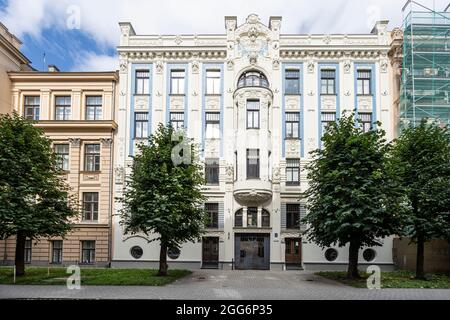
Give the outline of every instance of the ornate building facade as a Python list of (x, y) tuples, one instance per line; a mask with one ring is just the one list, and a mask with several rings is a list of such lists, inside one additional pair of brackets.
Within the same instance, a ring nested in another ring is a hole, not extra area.
[[(9, 72), (8, 76), (11, 84), (12, 109), (27, 119), (37, 121), (36, 126), (42, 128), (48, 138), (52, 140), (62, 174), (62, 178), (67, 182), (73, 193), (79, 200), (80, 213), (73, 229), (65, 238), (39, 239), (28, 239), (25, 248), (25, 262), (36, 265), (67, 265), (74, 264), (97, 265), (108, 265), (111, 258), (111, 220), (113, 205), (113, 193), (112, 182), (113, 172), (114, 138), (117, 127), (116, 118), (117, 87), (118, 76), (117, 72), (59, 72), (55, 66), (49, 66), (49, 72)], [(13, 264), (15, 256), (15, 238), (0, 240), (0, 247), (3, 264)]]
[[(298, 222), (306, 213), (306, 199), (300, 199), (299, 194), (308, 188), (304, 166), (310, 161), (310, 152), (321, 146), (321, 137), (328, 122), (336, 120), (343, 112), (355, 110), (368, 131), (375, 121), (380, 121), (388, 139), (394, 138), (393, 97), (393, 69), (388, 56), (391, 40), (386, 21), (379, 21), (369, 34), (302, 35), (281, 33), (282, 17), (270, 17), (268, 25), (263, 24), (257, 15), (252, 14), (240, 25), (235, 17), (225, 17), (225, 33), (218, 35), (137, 35), (130, 23), (120, 23), (121, 35), (118, 51), (120, 61), (117, 141), (114, 185), (115, 195), (120, 197), (124, 189), (124, 178), (128, 173), (138, 144), (157, 128), (158, 123), (170, 123), (177, 128), (182, 128), (200, 145), (207, 183), (203, 190), (208, 199), (205, 205), (211, 222), (199, 243), (185, 243), (180, 250), (169, 250), (169, 262), (172, 266), (236, 269), (342, 268), (348, 261), (348, 247), (321, 248), (303, 238), (305, 227)], [(114, 216), (112, 266), (141, 264), (155, 266), (159, 259), (159, 243), (151, 237), (124, 235), (119, 216)], [(385, 238), (381, 247), (363, 248), (360, 259), (361, 263), (376, 264), (389, 269), (392, 265), (392, 238)], [(119, 212), (121, 203), (115, 202), (115, 213)]]

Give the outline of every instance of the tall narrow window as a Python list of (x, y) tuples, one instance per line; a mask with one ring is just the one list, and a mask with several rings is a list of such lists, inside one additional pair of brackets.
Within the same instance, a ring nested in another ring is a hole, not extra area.
[(81, 241), (82, 247), (82, 251), (81, 262), (84, 264), (91, 264), (95, 263), (95, 241)]
[(26, 240), (25, 239), (24, 256), (24, 262), (27, 263), (31, 263), (32, 257), (32, 240), (28, 240), (30, 239)]
[(179, 130), (184, 128), (184, 113), (182, 112), (171, 112), (170, 115), (170, 123), (174, 129), (175, 130)]
[(219, 184), (219, 159), (213, 158), (209, 158), (205, 159), (205, 175), (206, 183), (215, 185)]
[(371, 70), (358, 70), (357, 73), (357, 94), (360, 95), (371, 95)]
[(220, 113), (214, 112), (207, 112), (205, 115), (205, 133), (206, 139), (219, 139), (220, 137)]
[(372, 128), (372, 113), (358, 113), (358, 117), (361, 122), (361, 126), (364, 132), (367, 132), (371, 130)]
[(85, 171), (100, 171), (100, 144), (86, 144), (85, 147)]
[(221, 88), (221, 71), (219, 70), (207, 70), (206, 73), (206, 94), (220, 94)]
[(247, 179), (259, 179), (260, 177), (260, 164), (259, 153), (259, 149), (247, 149)]
[(328, 125), (336, 120), (336, 113), (332, 112), (323, 112), (321, 114), (322, 136), (326, 131)]
[(259, 120), (260, 104), (259, 100), (248, 100), (247, 103), (247, 129), (258, 129), (259, 127)]
[(248, 207), (247, 210), (247, 227), (255, 227), (257, 226), (257, 222), (258, 208), (256, 207)]
[(39, 120), (40, 114), (40, 97), (38, 96), (26, 96), (24, 99), (24, 115), (26, 119), (31, 120), (35, 120), (35, 121)]
[(171, 79), (171, 89), (170, 93), (173, 94), (184, 95), (185, 93), (185, 71), (183, 70), (172, 70), (170, 75)]
[(88, 221), (97, 221), (98, 219), (98, 211), (99, 205), (98, 196), (98, 192), (84, 192), (83, 195), (83, 220)]
[(150, 78), (150, 74), (149, 70), (136, 70), (135, 77), (136, 84), (135, 87), (135, 94), (149, 94), (150, 90), (149, 85)]
[(262, 227), (270, 227), (270, 214), (266, 209), (262, 209), (261, 218)]
[(332, 95), (336, 94), (335, 81), (335, 75), (336, 73), (334, 69), (322, 69), (321, 72), (321, 94), (325, 94)]
[(287, 204), (286, 207), (286, 225), (287, 229), (298, 229), (300, 225), (300, 205), (298, 204)]
[(300, 159), (286, 159), (286, 185), (291, 186), (299, 185), (300, 162)]
[(58, 120), (70, 120), (71, 112), (71, 97), (69, 96), (59, 96), (55, 97), (55, 119)]
[(146, 138), (149, 136), (148, 127), (149, 129), (148, 112), (136, 112), (135, 115), (135, 131), (134, 135), (136, 139)]
[(240, 210), (236, 211), (235, 216), (235, 227), (242, 227), (243, 225), (243, 209), (238, 209)]
[(52, 252), (52, 260), (51, 260), (53, 264), (60, 264), (62, 263), (62, 259), (63, 241), (61, 240), (55, 240), (51, 242)]
[(218, 228), (218, 214), (219, 208), (218, 203), (206, 203), (205, 206), (208, 216), (208, 223), (206, 227), (209, 228)]
[(102, 120), (102, 96), (89, 96), (87, 97), (86, 98), (86, 120)]
[(299, 94), (300, 92), (300, 71), (298, 70), (286, 70), (285, 73), (285, 94)]
[(286, 112), (285, 117), (286, 135), (286, 139), (298, 139), (299, 137), (300, 117), (300, 113), (296, 112)]
[(55, 144), (54, 146), (54, 150), (56, 155), (58, 168), (63, 171), (69, 171), (69, 144)]

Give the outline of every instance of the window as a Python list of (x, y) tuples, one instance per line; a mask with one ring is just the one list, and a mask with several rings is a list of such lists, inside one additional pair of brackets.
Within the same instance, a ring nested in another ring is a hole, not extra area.
[(85, 147), (85, 171), (100, 171), (100, 144), (86, 144)]
[(181, 253), (179, 248), (173, 247), (169, 247), (171, 248), (168, 248), (167, 254), (169, 258), (174, 260), (179, 258), (180, 254)]
[(180, 112), (171, 112), (170, 115), (170, 123), (174, 129), (175, 130), (179, 130), (184, 128), (184, 113)]
[(296, 112), (287, 112), (285, 115), (286, 136), (287, 139), (299, 139), (299, 135), (300, 113)]
[(206, 139), (219, 139), (220, 137), (220, 113), (214, 112), (207, 112), (205, 115), (205, 125), (206, 123), (205, 129), (205, 133)]
[(84, 192), (83, 195), (83, 220), (88, 221), (94, 221), (98, 220), (98, 193), (96, 192)]
[(71, 112), (71, 97), (69, 96), (57, 96), (59, 97), (55, 97), (55, 119), (58, 120), (70, 120)]
[(372, 128), (372, 114), (370, 113), (358, 113), (358, 117), (361, 122), (361, 126), (364, 132), (367, 132), (371, 130)]
[(95, 261), (95, 241), (81, 241), (82, 245), (82, 253), (81, 262), (84, 264), (93, 264)]
[(266, 209), (262, 209), (261, 218), (262, 227), (270, 227), (270, 214)]
[(206, 203), (205, 206), (206, 212), (207, 210), (208, 220), (208, 224), (205, 226), (208, 228), (218, 228), (218, 212), (219, 208), (218, 203)]
[(259, 115), (260, 105), (259, 100), (248, 100), (247, 103), (247, 129), (258, 129), (259, 127)]
[(31, 263), (32, 257), (32, 241), (30, 240), (25, 240), (24, 255), (24, 262), (27, 263)]
[(185, 84), (185, 71), (183, 70), (172, 70), (170, 75), (171, 79), (171, 89), (170, 93), (173, 94), (183, 95), (185, 94), (184, 90)]
[(375, 260), (376, 255), (376, 251), (370, 248), (363, 250), (363, 257), (367, 262), (371, 262), (371, 261)]
[(205, 175), (206, 183), (208, 184), (212, 184), (216, 185), (219, 184), (219, 159), (213, 158), (207, 158), (209, 159), (205, 159)]
[(299, 222), (300, 216), (300, 205), (298, 204), (287, 204), (286, 207), (286, 225), (287, 229), (298, 229), (300, 226), (300, 220)]
[(102, 96), (89, 96), (87, 97), (86, 98), (86, 120), (102, 120)]
[(206, 73), (206, 94), (220, 94), (221, 88), (221, 71), (219, 70), (207, 70)]
[(148, 116), (148, 112), (136, 112), (135, 115), (135, 130), (134, 134), (135, 138), (139, 139), (142, 138), (147, 138), (149, 134), (148, 130), (149, 126)]
[(235, 227), (242, 227), (243, 225), (243, 209), (238, 209), (240, 210), (236, 211), (235, 216)]
[(321, 71), (321, 94), (325, 94), (332, 95), (336, 94), (335, 83), (335, 70), (331, 70), (325, 69)]
[(260, 175), (260, 171), (259, 167), (260, 167), (259, 153), (259, 149), (247, 149), (247, 179), (259, 179)]
[(51, 242), (52, 248), (52, 263), (55, 264), (60, 264), (62, 263), (63, 241), (61, 240), (56, 240)]
[(130, 253), (132, 257), (136, 259), (140, 259), (142, 257), (143, 253), (143, 249), (139, 246), (134, 246), (130, 249)]
[(69, 144), (56, 144), (54, 145), (54, 149), (56, 156), (58, 169), (64, 171), (69, 171)]
[(338, 256), (338, 252), (337, 250), (333, 248), (330, 248), (325, 251), (325, 256), (326, 260), (331, 261), (329, 262), (334, 261), (336, 260)]
[(323, 135), (326, 131), (328, 125), (336, 120), (336, 114), (332, 112), (322, 112), (321, 115), (322, 134)]
[(258, 208), (256, 207), (248, 207), (247, 212), (247, 226), (250, 227), (255, 227), (257, 226), (257, 222)]
[(31, 120), (39, 120), (40, 112), (40, 97), (38, 96), (26, 96), (24, 99), (24, 115), (26, 119)]
[(358, 70), (357, 73), (357, 94), (360, 95), (371, 95), (371, 70)]
[(298, 70), (286, 70), (285, 73), (285, 94), (300, 94), (300, 71)]
[(149, 70), (136, 70), (136, 76), (135, 80), (136, 82), (135, 94), (149, 94), (149, 88), (150, 74)]
[(286, 159), (286, 185), (290, 185), (291, 186), (295, 185), (299, 185), (300, 162), (300, 159)]
[(238, 81), (237, 87), (239, 88), (246, 87), (264, 87), (268, 88), (269, 86), (268, 80), (264, 74), (258, 71), (252, 70), (253, 71), (248, 71), (243, 73), (240, 77)]

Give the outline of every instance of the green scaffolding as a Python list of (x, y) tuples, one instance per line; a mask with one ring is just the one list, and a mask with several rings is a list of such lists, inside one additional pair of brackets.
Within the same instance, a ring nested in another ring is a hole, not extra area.
[(450, 12), (416, 11), (410, 10), (404, 18), (403, 29), (404, 33), (403, 54), (403, 67), (399, 119), (399, 126), (400, 130), (410, 124), (417, 124), (423, 118), (427, 118), (431, 121), (437, 121), (443, 125), (450, 124)]

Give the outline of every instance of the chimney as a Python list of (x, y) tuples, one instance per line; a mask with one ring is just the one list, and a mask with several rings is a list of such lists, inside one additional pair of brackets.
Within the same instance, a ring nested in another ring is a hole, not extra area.
[(60, 71), (56, 65), (48, 65), (48, 72), (58, 72)]

